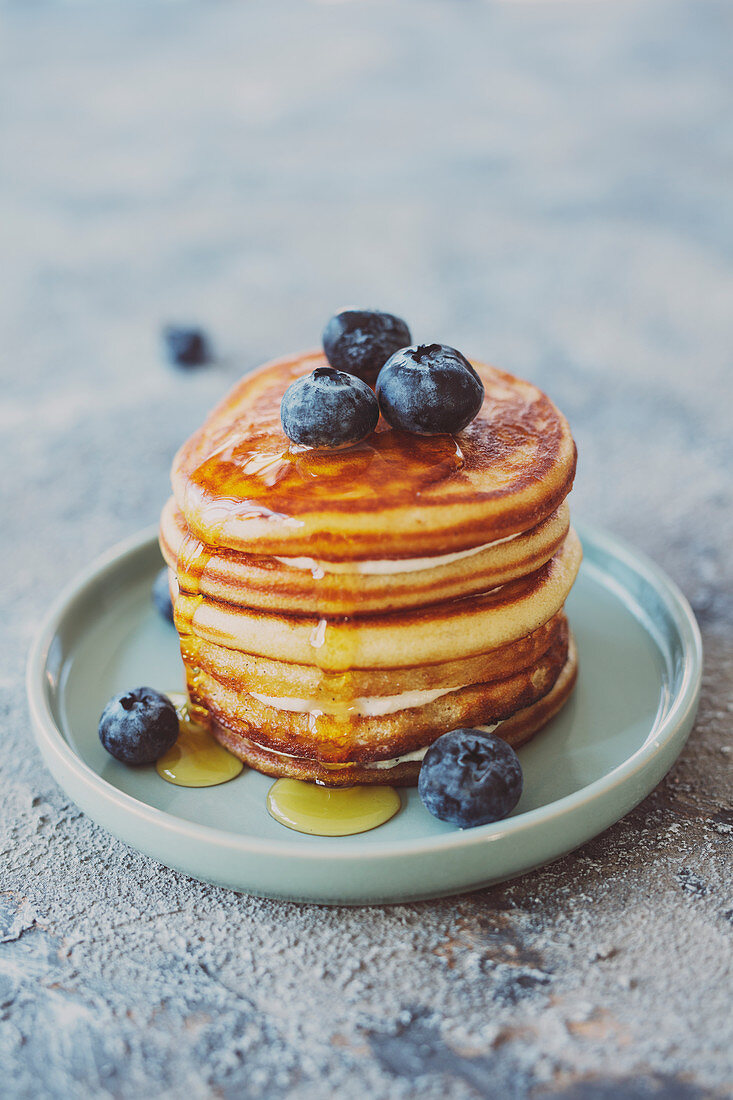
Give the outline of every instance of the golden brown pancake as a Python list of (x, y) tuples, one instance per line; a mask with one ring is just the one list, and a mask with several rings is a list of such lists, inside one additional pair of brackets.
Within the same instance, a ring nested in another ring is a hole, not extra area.
[[(376, 767), (372, 764), (357, 763), (336, 767), (325, 767), (323, 761), (276, 752), (236, 732), (212, 717), (211, 728), (213, 736), (222, 744), (251, 767), (272, 777), (288, 777), (317, 782), (330, 787), (342, 787), (357, 784), (388, 784), (392, 786), (411, 786), (417, 783), (421, 763), (420, 759), (395, 762), (391, 767)], [(524, 744), (544, 728), (557, 714), (567, 701), (576, 683), (578, 666), (576, 648), (571, 634), (566, 662), (550, 691), (535, 702), (500, 723), (493, 732), (516, 748)]]
[(278, 360), (243, 378), (175, 457), (172, 473), (174, 496), (191, 533), (207, 546), (263, 555), (315, 558), (330, 561), (376, 560), (424, 557), (468, 549), (533, 528), (557, 509), (572, 486), (577, 452), (566, 421), (550, 400), (532, 385), (492, 367), (474, 362), (485, 388), (485, 399), (477, 418), (457, 435), (420, 436), (393, 430), (382, 420), (369, 438), (346, 450), (304, 449), (291, 446), (280, 425), (280, 400), (290, 382), (327, 362), (319, 351)]
[(206, 709), (233, 732), (255, 739), (260, 745), (299, 756), (337, 761), (367, 761), (400, 755), (424, 747), (445, 731), (461, 726), (502, 720), (533, 703), (550, 690), (565, 663), (568, 650), (568, 632), (565, 623), (555, 642), (534, 664), (507, 677), (445, 689), (402, 693), (395, 696), (339, 697), (338, 692), (329, 697), (324, 692), (313, 699), (290, 698), (243, 690), (200, 670), (193, 681), (192, 703), (202, 702)]
[(406, 667), (470, 656), (496, 648), (535, 630), (561, 609), (576, 577), (582, 555), (579, 541), (572, 528), (558, 553), (537, 571), (489, 592), (454, 599), (435, 605), (377, 615), (337, 618), (320, 615), (293, 615), (268, 613), (180, 593), (175, 604), (175, 621), (180, 634), (263, 657), (343, 671), (351, 668)]
[[(535, 664), (558, 639), (567, 620), (561, 612), (530, 634), (506, 645), (471, 657), (409, 667), (387, 668), (351, 668), (348, 675), (348, 689), (352, 696), (392, 696), (409, 690), (424, 691), (439, 688), (450, 688), (507, 677)], [(314, 665), (302, 665), (259, 657), (206, 642), (198, 641), (196, 659), (197, 666), (222, 682), (242, 691), (257, 690), (261, 695), (314, 698), (323, 690), (324, 670)]]
[[(417, 607), (488, 590), (536, 571), (559, 550), (569, 528), (569, 510), (565, 502), (534, 528), (489, 546), (438, 557), (369, 562), (324, 562), (311, 557), (291, 558), (243, 553), (220, 547), (194, 554), (192, 563), (180, 553), (189, 532), (184, 518), (172, 497), (164, 509), (161, 521), (161, 545), (165, 559), (171, 568), (181, 567), (178, 580), (183, 591), (200, 593), (213, 601), (268, 611), (312, 612), (315, 599), (320, 614), (339, 616)], [(392, 566), (399, 568), (404, 564), (405, 571), (387, 571)]]

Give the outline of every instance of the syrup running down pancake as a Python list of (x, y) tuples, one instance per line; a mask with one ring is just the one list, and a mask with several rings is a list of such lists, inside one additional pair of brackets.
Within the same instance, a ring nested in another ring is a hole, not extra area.
[(316, 352), (279, 360), (244, 378), (177, 454), (172, 473), (174, 494), (161, 519), (161, 545), (169, 567), (175, 615), (194, 713), (223, 744), (251, 766), (272, 775), (314, 779), (325, 784), (366, 783), (415, 783), (423, 751), (441, 734), (460, 725), (498, 725), (496, 733), (518, 744), (539, 730), (566, 701), (576, 678), (577, 657), (562, 609), (580, 565), (581, 550), (564, 502), (575, 472), (575, 447), (567, 423), (549, 399), (531, 384), (475, 362), (486, 392), (477, 419), (456, 435), (418, 436), (391, 429), (383, 420), (365, 441), (345, 450), (306, 449), (290, 444), (279, 423), (280, 399), (291, 381), (326, 363)]

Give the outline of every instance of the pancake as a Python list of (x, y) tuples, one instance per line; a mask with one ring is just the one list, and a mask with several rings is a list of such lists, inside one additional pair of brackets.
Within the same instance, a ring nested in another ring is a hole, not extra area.
[(178, 582), (183, 590), (220, 602), (262, 610), (305, 613), (312, 611), (315, 599), (319, 612), (326, 615), (349, 615), (418, 607), (488, 590), (536, 571), (558, 551), (569, 530), (569, 510), (565, 502), (533, 529), (489, 545), (431, 558), (330, 562), (309, 557), (292, 558), (243, 553), (220, 547), (186, 556), (185, 550), (189, 527), (172, 497), (164, 509), (161, 521), (161, 548), (168, 565), (179, 570)]
[(334, 762), (353, 761), (361, 762), (401, 755), (425, 746), (448, 729), (504, 719), (537, 701), (551, 689), (567, 659), (568, 633), (565, 623), (555, 642), (538, 661), (508, 677), (451, 688), (404, 692), (394, 696), (358, 696), (352, 693), (347, 700), (334, 694), (330, 699), (322, 692), (312, 700), (264, 695), (260, 692), (243, 691), (199, 670), (191, 694), (192, 704), (203, 703), (207, 711), (234, 733), (253, 738), (264, 747), (309, 758), (319, 758)]
[(527, 635), (560, 611), (576, 577), (582, 555), (579, 539), (571, 528), (559, 552), (537, 571), (489, 592), (462, 597), (436, 605), (386, 614), (332, 619), (319, 615), (301, 616), (263, 612), (219, 602), (181, 592), (175, 602), (175, 622), (180, 634), (230, 648), (272, 659), (319, 666), (336, 672), (356, 667), (391, 668), (438, 662), (479, 654)]
[[(504, 646), (470, 657), (404, 668), (350, 668), (348, 674), (348, 689), (353, 696), (392, 696), (409, 690), (418, 691), (455, 687), (507, 677), (535, 664), (558, 638), (567, 620), (561, 612), (530, 634)], [(314, 665), (301, 665), (254, 656), (199, 640), (196, 649), (196, 665), (220, 681), (240, 691), (255, 690), (262, 695), (303, 698), (316, 698), (323, 688), (324, 670)]]
[(280, 425), (280, 400), (290, 381), (328, 363), (320, 351), (280, 359), (244, 377), (177, 454), (172, 469), (173, 493), (191, 534), (207, 546), (263, 555), (341, 561), (419, 558), (470, 549), (534, 528), (557, 509), (572, 486), (577, 453), (567, 422), (550, 400), (534, 386), (492, 367), (474, 362), (485, 388), (485, 399), (476, 419), (457, 435), (419, 436), (391, 429), (382, 419), (369, 439), (344, 451), (292, 447)]
[[(417, 753), (415, 759), (404, 760), (396, 759), (351, 764), (337, 767), (324, 765), (322, 761), (276, 752), (247, 737), (233, 731), (217, 719), (212, 718), (211, 729), (213, 736), (231, 752), (254, 769), (274, 777), (288, 777), (312, 781), (331, 787), (343, 787), (355, 784), (384, 784), (400, 787), (416, 785), (423, 753)], [(519, 710), (492, 731), (516, 748), (526, 743), (549, 723), (566, 703), (576, 683), (578, 667), (577, 651), (571, 634), (567, 658), (561, 671), (550, 691), (528, 707)]]
[(575, 475), (576, 451), (567, 423), (549, 399), (536, 388), (495, 368), (475, 363), (485, 387), (485, 399), (476, 420), (456, 435), (419, 436), (393, 430), (383, 420), (361, 444), (338, 451), (292, 446), (280, 428), (280, 400), (290, 382), (326, 363), (320, 352), (280, 359), (245, 377), (179, 451), (172, 469), (173, 496), (162, 512), (160, 542), (169, 570), (174, 613), (193, 711), (221, 742), (252, 766), (271, 774), (310, 778), (335, 787), (351, 782), (415, 782), (424, 749), (443, 733), (460, 725), (500, 725), (501, 735), (518, 744), (542, 727), (569, 696), (578, 662), (563, 611), (583, 554), (565, 500)]

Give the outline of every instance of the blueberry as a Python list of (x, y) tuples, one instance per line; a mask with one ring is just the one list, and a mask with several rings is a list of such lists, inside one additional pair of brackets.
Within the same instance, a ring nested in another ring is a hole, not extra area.
[(178, 738), (179, 728), (178, 718), (174, 706), (166, 696), (148, 687), (139, 687), (115, 696), (106, 705), (100, 719), (98, 730), (101, 743), (113, 757), (126, 764), (146, 764), (155, 762), (171, 748)]
[(175, 365), (187, 368), (201, 366), (211, 362), (212, 356), (210, 345), (205, 333), (198, 328), (169, 325), (163, 330), (163, 337), (168, 357)]
[(356, 376), (327, 367), (318, 367), (310, 374), (294, 381), (284, 393), (281, 404), (281, 418), (283, 429), (292, 442), (313, 446), (337, 447), (358, 442), (373, 431), (379, 419), (379, 406), (373, 391)]
[(331, 318), (324, 329), (322, 340), (325, 353), (330, 365), (336, 369), (355, 375), (373, 387), (380, 370), (393, 353), (411, 343), (410, 331), (403, 320), (393, 315), (375, 310), (346, 309)]
[(474, 419), (481, 407), (484, 395), (484, 387), (477, 373), (465, 357), (456, 349), (439, 344), (406, 347), (391, 356), (380, 372), (376, 387), (381, 413), (392, 427), (419, 434), (427, 435), (458, 432)]
[(429, 812), (438, 818), (464, 828), (472, 827), (503, 819), (514, 809), (521, 795), (523, 783), (522, 770), (517, 756), (511, 746), (497, 736), (477, 729), (459, 728), (440, 737), (430, 746), (423, 760), (419, 776), (418, 787), (420, 798)]
[(151, 592), (153, 601), (156, 608), (162, 617), (173, 623), (173, 608), (170, 594), (169, 577), (168, 567), (166, 566), (159, 571), (154, 580)]

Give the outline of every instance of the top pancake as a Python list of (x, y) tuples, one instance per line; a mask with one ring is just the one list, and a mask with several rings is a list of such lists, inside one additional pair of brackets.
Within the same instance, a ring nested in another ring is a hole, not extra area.
[(243, 378), (178, 453), (171, 472), (174, 495), (190, 531), (206, 545), (265, 555), (307, 556), (336, 562), (430, 556), (468, 549), (533, 528), (556, 510), (573, 485), (576, 449), (566, 421), (549, 399), (531, 384), (489, 366), (473, 362), (485, 386), (485, 399), (477, 418), (461, 433), (426, 437), (395, 431), (381, 419), (374, 433), (359, 445), (342, 451), (310, 450), (291, 445), (280, 425), (280, 400), (291, 381), (327, 363), (320, 351), (280, 359)]

